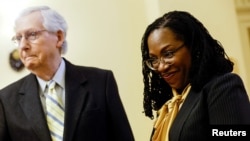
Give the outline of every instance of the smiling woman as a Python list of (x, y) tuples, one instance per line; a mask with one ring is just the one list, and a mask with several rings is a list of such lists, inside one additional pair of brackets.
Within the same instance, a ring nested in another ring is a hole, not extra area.
[[(143, 36), (141, 44), (143, 83), (144, 81), (143, 103), (145, 115), (151, 119), (156, 118), (152, 130), (150, 141), (185, 141), (189, 140), (196, 141), (207, 141), (210, 132), (208, 128), (211, 125), (228, 125), (228, 127), (233, 128), (232, 125), (250, 125), (250, 111), (249, 100), (243, 82), (239, 76), (233, 72), (233, 63), (228, 56), (220, 42), (212, 37), (204, 25), (187, 11), (179, 11), (176, 10), (166, 13), (157, 19), (147, 27)], [(152, 113), (156, 110), (156, 114)], [(239, 129), (243, 131), (246, 129)]]

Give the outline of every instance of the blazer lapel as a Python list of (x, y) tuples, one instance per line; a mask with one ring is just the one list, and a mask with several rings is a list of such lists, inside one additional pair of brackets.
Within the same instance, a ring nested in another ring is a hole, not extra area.
[(170, 132), (175, 132), (173, 133), (177, 136), (173, 136), (171, 139), (174, 141), (175, 141), (179, 140), (179, 136), (178, 136), (180, 133), (182, 129), (183, 125), (190, 113), (192, 109), (195, 105), (196, 104), (198, 99), (199, 99), (199, 95), (191, 89), (189, 94), (187, 96), (182, 106), (182, 107), (178, 113), (175, 120), (174, 121), (172, 126), (170, 130)]
[(64, 89), (66, 90), (65, 95), (65, 113), (64, 134), (64, 139), (65, 141), (72, 140), (76, 129), (77, 123), (79, 119), (82, 109), (86, 103), (88, 92), (86, 88), (84, 86), (84, 82), (85, 84), (87, 80), (85, 76), (79, 70), (79, 69), (65, 60), (66, 66), (65, 83), (66, 88)]
[(45, 116), (43, 111), (38, 89), (38, 84), (36, 78), (33, 74), (29, 74), (25, 82), (23, 84), (19, 92), (20, 94), (20, 101), (19, 101), (21, 108), (22, 108), (24, 113), (28, 119), (28, 123), (26, 124), (30, 124), (33, 128), (39, 139), (42, 141), (46, 140), (47, 141), (51, 141), (51, 139), (49, 131), (47, 125)]

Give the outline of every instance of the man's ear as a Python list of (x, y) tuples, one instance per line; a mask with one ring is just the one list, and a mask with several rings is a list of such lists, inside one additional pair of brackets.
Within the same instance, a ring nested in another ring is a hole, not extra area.
[(58, 39), (57, 43), (57, 47), (62, 47), (63, 43), (65, 40), (65, 33), (63, 31), (59, 30), (56, 32), (56, 34)]

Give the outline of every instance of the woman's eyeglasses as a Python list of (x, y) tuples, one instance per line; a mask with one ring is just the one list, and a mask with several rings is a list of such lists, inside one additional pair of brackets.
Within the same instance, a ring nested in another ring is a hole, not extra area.
[(160, 58), (152, 58), (145, 60), (146, 65), (152, 70), (157, 70), (159, 66), (160, 62), (164, 62), (162, 63), (170, 65), (171, 63), (172, 65), (172, 58), (173, 58), (175, 53), (180, 49), (185, 46), (184, 44), (180, 46), (173, 50), (164, 52)]

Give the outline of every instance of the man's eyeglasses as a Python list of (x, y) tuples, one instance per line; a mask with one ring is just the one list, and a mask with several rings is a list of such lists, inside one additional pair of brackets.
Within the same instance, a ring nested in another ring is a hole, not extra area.
[(159, 58), (152, 58), (145, 60), (146, 65), (152, 70), (157, 70), (161, 61), (165, 64), (171, 65), (172, 61), (171, 59), (173, 58), (175, 53), (180, 49), (186, 45), (184, 44), (182, 44), (182, 45), (173, 50), (169, 51), (167, 51), (163, 52), (161, 57)]
[[(24, 38), (31, 43), (35, 43), (36, 40), (42, 32), (46, 31), (48, 30), (40, 30), (36, 31), (31, 31), (24, 34)], [(19, 46), (21, 41), (23, 37), (22, 35), (18, 35), (18, 36), (11, 37), (13, 38), (11, 39), (14, 44), (14, 45), (18, 47)]]

